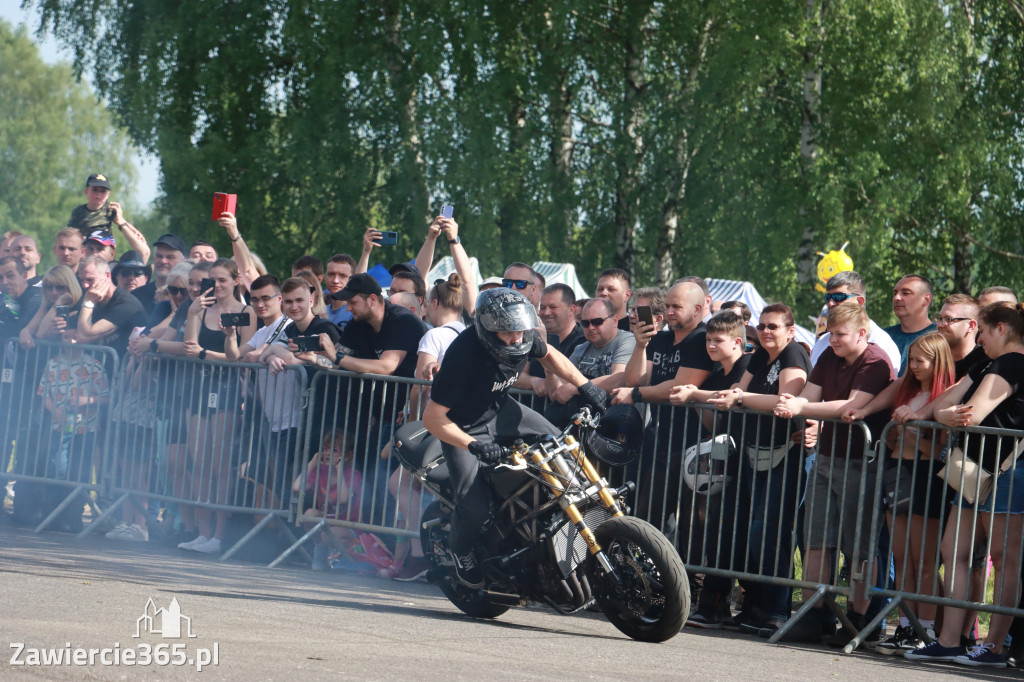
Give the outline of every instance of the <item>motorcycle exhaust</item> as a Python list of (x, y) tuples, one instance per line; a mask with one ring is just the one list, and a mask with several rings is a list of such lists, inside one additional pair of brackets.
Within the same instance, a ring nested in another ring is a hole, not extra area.
[(490, 591), (483, 591), (485, 596), (491, 603), (512, 606), (522, 606), (525, 602), (519, 595)]

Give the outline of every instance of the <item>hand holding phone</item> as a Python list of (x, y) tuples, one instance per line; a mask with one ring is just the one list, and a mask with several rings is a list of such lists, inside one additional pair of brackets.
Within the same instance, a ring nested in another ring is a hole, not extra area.
[(453, 215), (453, 206), (445, 204), (441, 207), (440, 217), (446, 219), (451, 219)]
[(380, 234), (380, 238), (375, 241), (381, 246), (388, 245), (397, 245), (398, 235), (397, 231), (382, 231)]
[(63, 305), (56, 305), (55, 308), (55, 315), (60, 318), (66, 320), (69, 318), (71, 311), (71, 306)]

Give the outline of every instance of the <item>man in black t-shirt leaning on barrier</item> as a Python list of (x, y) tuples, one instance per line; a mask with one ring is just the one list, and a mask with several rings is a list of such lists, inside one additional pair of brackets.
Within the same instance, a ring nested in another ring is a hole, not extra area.
[(502, 458), (502, 449), (498, 442), (517, 437), (559, 433), (557, 429), (540, 415), (506, 395), (531, 357), (539, 359), (546, 372), (554, 374), (578, 387), (581, 399), (603, 413), (606, 394), (583, 376), (559, 351), (548, 345), (541, 334), (534, 332), (540, 325), (534, 306), (518, 290), (501, 288), (483, 291), (477, 300), (475, 324), (461, 333), (449, 347), (432, 387), (431, 396), (423, 415), (424, 427), (441, 441), (457, 504), (451, 522), (450, 546), (457, 558), (456, 572), (460, 580), (471, 588), (483, 587), (483, 574), (471, 552), (489, 512), (490, 494), (478, 472), (480, 463), (495, 464)]

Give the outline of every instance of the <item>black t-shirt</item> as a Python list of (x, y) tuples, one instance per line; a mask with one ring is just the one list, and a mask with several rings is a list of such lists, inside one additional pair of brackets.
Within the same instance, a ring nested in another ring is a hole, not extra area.
[[(281, 340), (281, 343), (287, 344), (287, 340), (293, 339), (299, 336), (317, 336), (322, 333), (327, 334), (332, 341), (336, 344), (340, 341), (340, 333), (338, 327), (327, 319), (315, 316), (310, 322), (305, 330), (300, 331), (294, 321), (286, 327), (283, 332), (284, 339)], [(314, 374), (320, 368), (314, 365), (306, 365), (304, 368), (310, 383)]]
[[(155, 286), (150, 288), (147, 284), (130, 291), (139, 301), (148, 315), (152, 314), (157, 304), (155, 300)], [(169, 315), (169, 310), (164, 316)]]
[(706, 325), (702, 322), (678, 343), (674, 343), (674, 333), (670, 330), (660, 332), (653, 337), (646, 348), (647, 359), (653, 363), (650, 385), (655, 385), (675, 379), (678, 369), (684, 367), (710, 371), (714, 364), (707, 353), (705, 340), (706, 334)]
[(970, 376), (973, 381), (977, 381), (985, 367), (991, 362), (990, 358), (984, 353), (982, 346), (976, 345), (969, 354), (960, 360), (955, 361), (955, 376), (958, 381), (965, 376)]
[(630, 319), (628, 315), (618, 320), (617, 324), (617, 328), (624, 331), (631, 332)]
[(538, 335), (534, 335), (534, 344), (527, 356), (514, 365), (500, 364), (492, 357), (478, 337), (475, 327), (469, 327), (454, 340), (446, 352), (440, 368), (431, 388), (431, 400), (449, 409), (447, 417), (464, 430), (490, 422), (506, 399), (509, 390), (518, 378), (529, 358), (541, 358), (547, 354), (547, 343)]
[[(727, 390), (740, 381), (744, 373), (748, 370), (752, 355), (744, 353), (737, 360), (729, 372), (725, 372), (720, 362), (714, 362), (711, 373), (700, 385), (700, 390), (715, 391)], [(689, 427), (684, 445), (688, 447), (712, 436), (704, 427), (697, 411), (690, 411), (690, 418), (687, 423)], [(716, 428), (716, 434), (731, 432), (735, 426), (729, 414), (725, 414)], [(731, 458), (727, 465), (727, 471), (733, 475), (738, 469), (738, 458)], [(696, 429), (699, 425), (700, 433), (698, 440)]]
[[(1012, 393), (995, 407), (981, 422), (979, 426), (1017, 430), (1024, 429), (1024, 353), (1009, 352), (991, 361), (967, 390), (960, 404), (969, 404), (971, 399), (986, 376), (992, 374), (1000, 377), (1009, 383)], [(1014, 451), (1015, 439), (1008, 436), (1000, 438), (992, 436), (984, 437), (973, 435), (966, 439), (966, 454), (983, 465), (986, 470), (993, 472), (997, 470), (1001, 462)], [(965, 443), (965, 435), (960, 435), (961, 446)]]
[[(587, 341), (580, 325), (576, 324), (572, 330), (566, 337), (564, 341), (560, 341), (557, 334), (547, 334), (547, 344), (557, 349), (568, 358), (577, 346)], [(534, 377), (545, 378), (545, 372), (539, 360), (533, 358), (529, 363), (529, 374)]]
[(109, 301), (105, 304), (96, 304), (92, 317), (93, 323), (103, 320), (109, 321), (115, 326), (114, 330), (97, 343), (108, 346), (116, 351), (120, 357), (126, 352), (130, 335), (135, 327), (145, 327), (147, 323), (147, 316), (139, 300), (130, 294), (115, 288)]
[(6, 341), (17, 336), (33, 318), (42, 302), (42, 292), (40, 287), (28, 286), (19, 297), (10, 297), (4, 294), (0, 303), (0, 341)]
[[(775, 361), (769, 362), (769, 353), (761, 347), (753, 353), (748, 369), (752, 376), (746, 391), (766, 395), (778, 395), (780, 375), (783, 370), (791, 368), (802, 369), (809, 377), (811, 370), (810, 358), (805, 346), (792, 340), (779, 354)], [(791, 433), (805, 428), (807, 422), (799, 416), (789, 420), (762, 414), (749, 416), (746, 426), (750, 431), (746, 434), (746, 439), (749, 444), (754, 444), (754, 436), (758, 445), (764, 448), (781, 446), (787, 442)]]
[(341, 343), (352, 351), (351, 356), (362, 359), (379, 359), (384, 352), (392, 350), (406, 350), (405, 356), (394, 372), (393, 376), (414, 377), (419, 342), (426, 331), (426, 325), (407, 308), (384, 302), (384, 315), (379, 333), (375, 331), (370, 323), (353, 319), (347, 323), (341, 335)]

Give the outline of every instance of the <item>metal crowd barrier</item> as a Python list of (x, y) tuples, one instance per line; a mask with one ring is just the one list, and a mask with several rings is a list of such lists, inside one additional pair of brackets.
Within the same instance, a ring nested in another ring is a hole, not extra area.
[[(995, 465), (1014, 451), (1024, 432), (984, 427), (953, 429), (934, 422), (914, 421), (901, 426), (891, 421), (879, 436), (878, 449), (886, 465), (875, 480), (876, 496), (887, 503), (875, 507), (871, 522), (871, 537), (877, 537), (886, 526), (891, 534), (887, 559), (896, 569), (892, 584), (871, 586), (869, 594), (893, 599), (887, 611), (897, 608), (906, 616), (922, 641), (928, 642), (932, 639), (920, 622), (922, 609), (928, 611), (934, 621), (939, 607), (1020, 617), (1024, 614), (1018, 600), (1021, 588), (1020, 560), (1024, 536), (1009, 523), (1010, 515), (990, 504), (988, 512), (962, 499), (959, 493), (937, 477), (953, 447), (959, 445), (969, 452), (975, 448), (996, 451)], [(992, 603), (985, 601), (991, 555), (1011, 558), (1016, 571), (996, 571)], [(1014, 497), (1014, 478), (1011, 469), (1005, 474), (996, 477), (988, 501)], [(861, 643), (865, 635), (875, 629), (886, 614), (882, 613), (868, 624), (847, 647), (847, 653)], [(945, 563), (947, 556), (953, 559), (952, 564)], [(947, 593), (951, 586), (957, 594)]]
[(230, 558), (272, 522), (291, 536), (285, 525), (291, 515), (291, 481), (296, 477), (305, 415), (306, 374), (300, 366), (290, 366), (273, 376), (265, 365), (148, 354), (124, 357), (118, 378), (121, 391), (112, 409), (108, 453), (109, 494), (115, 498), (93, 525), (98, 528), (124, 504), (140, 510), (157, 501), (176, 507), (178, 512), (223, 532), (230, 513), (252, 514), (260, 520), (220, 556), (222, 561)]
[(110, 348), (85, 344), (66, 344), (37, 341), (34, 349), (22, 349), (15, 340), (4, 346), (0, 383), (0, 438), (3, 444), (3, 463), (0, 476), (16, 481), (16, 515), (39, 533), (56, 522), (73, 531), (80, 530), (84, 505), (89, 504), (97, 514), (97, 506), (92, 497), (101, 493), (105, 472), (100, 453), (105, 452), (110, 403), (116, 392), (118, 358)]
[[(58, 495), (35, 529), (42, 530), (80, 503), (94, 505), (94, 523), (82, 530), (83, 536), (127, 503), (140, 509), (154, 501), (211, 514), (240, 513), (263, 517), (221, 557), (227, 559), (274, 519), (306, 528), (270, 565), (277, 565), (322, 529), (377, 533), (400, 540), (418, 537), (418, 519), (428, 497), (388, 453), (393, 430), (403, 422), (419, 418), (430, 384), (419, 380), (292, 367), (273, 377), (264, 365), (209, 361), (150, 354), (120, 360), (106, 347), (41, 343), (30, 352), (9, 344), (3, 358), (0, 386), (0, 423), (6, 476), (17, 481), (17, 495)], [(814, 591), (769, 641), (777, 641), (812, 608), (824, 602), (852, 634), (854, 628), (836, 604), (835, 597), (854, 598), (852, 582), (864, 583), (867, 597), (893, 600), (847, 646), (850, 651), (896, 607), (925, 635), (916, 616), (923, 603), (1016, 616), (1020, 576), (1007, 576), (989, 604), (977, 584), (957, 595), (944, 594), (939, 576), (941, 528), (954, 523), (951, 554), (959, 559), (943, 569), (954, 586), (988, 566), (989, 551), (1019, 557), (1023, 541), (998, 514), (963, 504), (949, 486), (930, 483), (952, 439), (1011, 448), (1024, 433), (987, 428), (951, 429), (929, 422), (885, 426), (876, 445), (866, 424), (825, 420), (831, 435), (807, 446), (801, 424), (740, 408), (724, 411), (693, 404), (684, 406), (648, 405), (649, 418), (643, 454), (631, 467), (604, 473), (615, 483), (632, 479), (637, 485), (632, 512), (663, 530), (676, 546), (691, 574), (704, 574), (704, 588), (731, 593), (734, 580), (768, 590), (789, 610), (792, 588)], [(795, 552), (806, 562), (808, 540), (826, 550), (820, 573), (796, 572)], [(64, 412), (48, 395), (69, 395), (72, 383), (85, 408)], [(892, 507), (927, 510), (919, 524), (900, 523)], [(337, 451), (325, 467), (316, 461), (327, 436)], [(547, 403), (524, 391), (515, 396), (543, 413)], [(997, 478), (993, 498), (1004, 487), (1012, 494), (1013, 478)], [(845, 555), (850, 582), (839, 580), (840, 553)], [(873, 559), (886, 529), (892, 535), (879, 560)], [(872, 564), (897, 566), (895, 582)], [(904, 492), (892, 483), (906, 470), (910, 486)], [(834, 489), (840, 505), (827, 504), (821, 490)], [(100, 510), (89, 494), (113, 501)], [(892, 458), (891, 452), (919, 453), (910, 459)], [(341, 486), (331, 471), (343, 471)]]

